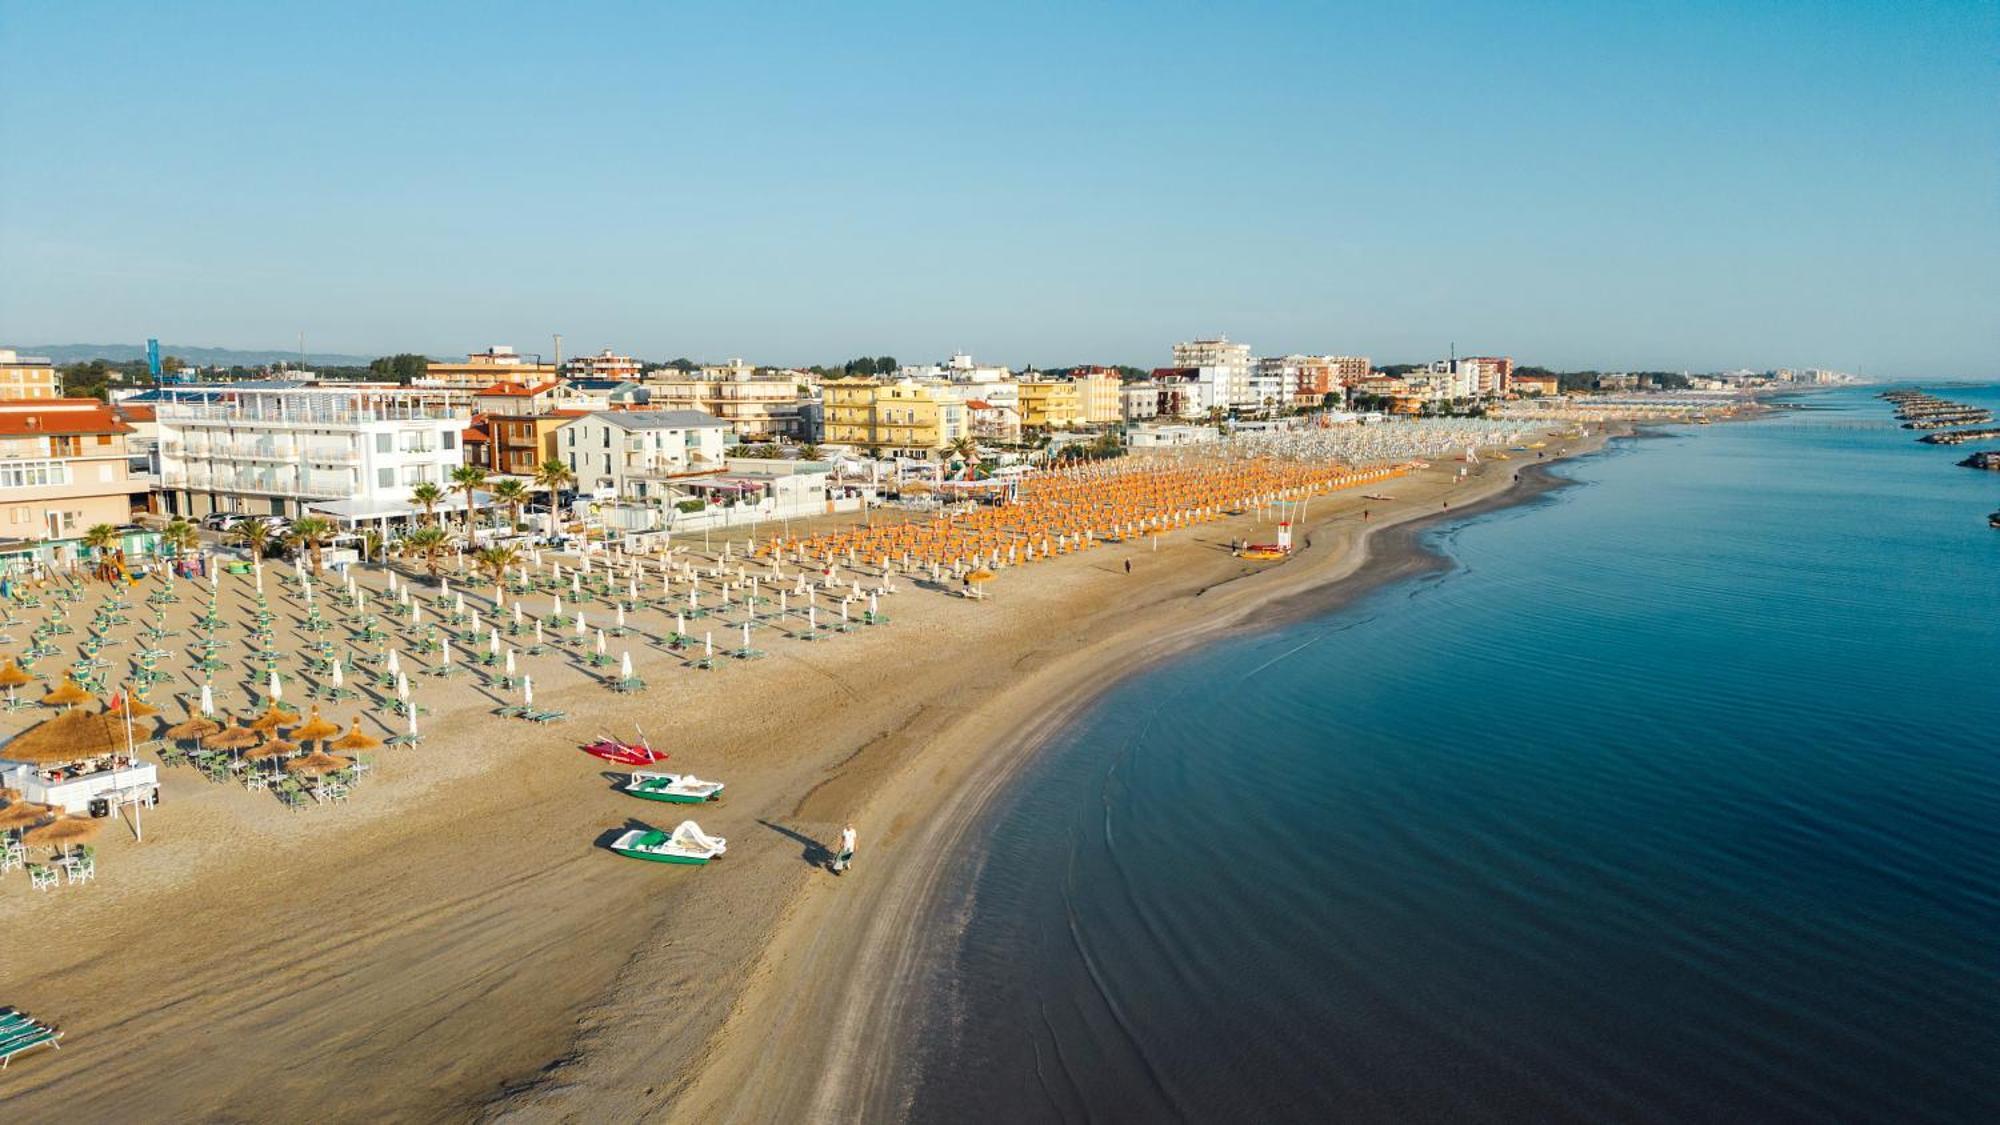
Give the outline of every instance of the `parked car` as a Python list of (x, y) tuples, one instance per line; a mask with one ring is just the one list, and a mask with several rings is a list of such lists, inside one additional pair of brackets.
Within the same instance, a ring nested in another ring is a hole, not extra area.
[(198, 527), (203, 530), (218, 532), (226, 532), (246, 517), (236, 513), (218, 512), (202, 516), (198, 522)]

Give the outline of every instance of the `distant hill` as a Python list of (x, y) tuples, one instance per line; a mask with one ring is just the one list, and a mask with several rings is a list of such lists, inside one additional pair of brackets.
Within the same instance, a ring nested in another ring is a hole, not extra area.
[[(257, 366), (279, 362), (292, 362), (298, 359), (297, 352), (280, 350), (247, 350), (181, 345), (162, 343), (160, 350), (163, 357), (171, 355), (198, 366)], [(22, 355), (46, 356), (59, 365), (101, 359), (110, 362), (143, 361), (146, 357), (145, 345), (141, 344), (78, 344), (19, 346), (14, 349)], [(308, 353), (307, 361), (314, 366), (365, 366), (377, 357), (331, 353)]]

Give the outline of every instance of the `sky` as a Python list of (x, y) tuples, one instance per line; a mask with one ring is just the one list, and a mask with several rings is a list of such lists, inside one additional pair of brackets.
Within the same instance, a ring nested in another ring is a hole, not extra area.
[(804, 365), (881, 354), (928, 362), (962, 349), (996, 364), (1167, 363), (1173, 341), (1222, 332), (1262, 353), (1360, 353), (1387, 363), (1486, 353), (1559, 368), (1703, 370), (1813, 365), (1886, 376), (2000, 377), (2000, 3), (1004, 4), (290, 4), (0, 0), (0, 346), (118, 341), (277, 349), (447, 355), (507, 343), (524, 352), (591, 351)]

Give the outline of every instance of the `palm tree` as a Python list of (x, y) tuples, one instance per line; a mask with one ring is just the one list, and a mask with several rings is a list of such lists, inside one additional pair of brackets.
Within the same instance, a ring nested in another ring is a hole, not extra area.
[(497, 544), (483, 549), (476, 556), (477, 565), (491, 576), (496, 585), (502, 581), (507, 571), (519, 563), (521, 552), (517, 546), (509, 544)]
[(535, 486), (549, 492), (550, 522), (550, 532), (559, 532), (564, 524), (558, 513), (557, 494), (566, 485), (576, 482), (576, 476), (559, 458), (549, 458), (538, 467), (534, 476)]
[(182, 518), (175, 517), (162, 529), (158, 541), (171, 552), (171, 558), (176, 561), (188, 552), (198, 547), (200, 541), (198, 531), (194, 524)]
[(534, 475), (535, 486), (550, 493), (550, 505), (554, 508), (555, 496), (565, 485), (576, 482), (576, 475), (558, 458), (549, 458), (538, 467)]
[(360, 532), (363, 562), (379, 558), (386, 563), (386, 539), (381, 531), (373, 528)]
[(464, 533), (467, 543), (474, 542), (474, 492), (485, 485), (487, 470), (476, 465), (464, 465), (453, 470), (450, 475), (451, 483), (450, 490), (463, 496), (466, 505)]
[(436, 524), (436, 507), (446, 496), (436, 483), (424, 482), (415, 486), (411, 492), (411, 500), (424, 508), (426, 524)]
[(411, 532), (402, 539), (402, 547), (407, 552), (414, 552), (423, 557), (429, 574), (435, 580), (439, 574), (438, 557), (450, 545), (451, 539), (448, 533), (439, 527), (426, 525)]
[(313, 516), (304, 516), (293, 522), (286, 539), (289, 544), (306, 549), (310, 555), (313, 574), (317, 577), (322, 573), (322, 547), (336, 532), (331, 521), (323, 517)]
[(978, 449), (976, 440), (969, 436), (962, 436), (953, 440), (949, 448), (951, 455), (968, 464), (976, 463), (978, 459)]
[(491, 498), (509, 509), (510, 517), (510, 528), (518, 530), (521, 520), (521, 509), (533, 497), (530, 488), (517, 478), (507, 477), (496, 482), (490, 490)]
[(101, 580), (110, 580), (109, 556), (120, 540), (119, 532), (115, 526), (107, 523), (100, 523), (91, 526), (86, 530), (82, 538), (82, 544), (96, 555), (95, 576)]
[(239, 522), (231, 531), (231, 538), (246, 548), (254, 559), (263, 559), (269, 546), (271, 529), (263, 520), (254, 518)]
[(819, 445), (809, 442), (799, 446), (799, 455), (801, 459), (809, 461), (817, 461), (821, 455), (821, 449)]

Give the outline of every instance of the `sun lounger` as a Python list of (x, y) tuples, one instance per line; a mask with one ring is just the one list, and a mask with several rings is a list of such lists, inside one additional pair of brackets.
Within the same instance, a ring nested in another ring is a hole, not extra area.
[(519, 717), (524, 715), (529, 709), (523, 704), (507, 704), (493, 712), (500, 717)]
[(569, 717), (566, 712), (556, 710), (531, 712), (526, 717), (539, 724), (545, 724), (553, 722), (564, 721)]
[(26, 1030), (11, 1038), (0, 1039), (0, 1069), (5, 1069), (13, 1057), (39, 1046), (50, 1046), (59, 1049), (62, 1031), (37, 1024), (30, 1030)]

